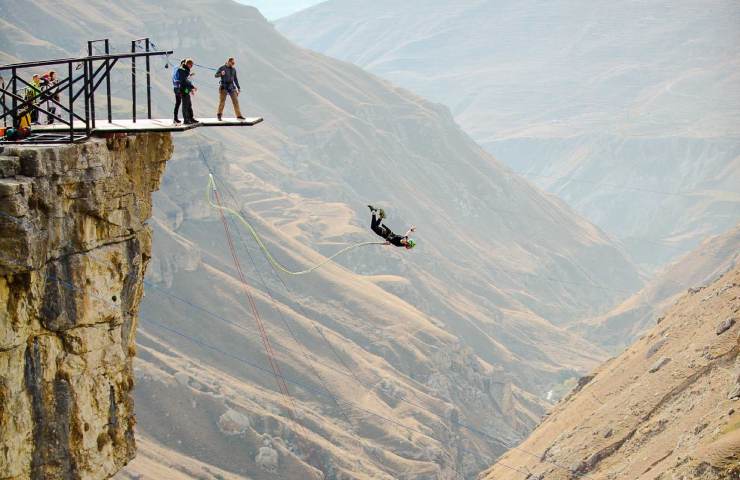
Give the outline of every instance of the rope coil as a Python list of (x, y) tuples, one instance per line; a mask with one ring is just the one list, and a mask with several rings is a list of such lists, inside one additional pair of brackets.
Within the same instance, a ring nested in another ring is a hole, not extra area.
[(364, 246), (375, 245), (386, 245), (386, 242), (363, 242), (347, 246), (327, 258), (323, 261), (304, 270), (296, 271), (292, 271), (276, 260), (264, 243), (262, 239), (253, 226), (237, 211), (228, 207), (213, 202), (210, 195), (210, 191), (217, 192), (215, 181), (213, 175), (209, 173), (209, 182), (206, 191), (206, 200), (210, 206), (220, 211), (229, 213), (241, 222), (245, 226), (268, 260), (272, 265), (284, 273), (290, 275), (297, 276), (311, 273), (333, 261), (336, 258), (350, 251)]

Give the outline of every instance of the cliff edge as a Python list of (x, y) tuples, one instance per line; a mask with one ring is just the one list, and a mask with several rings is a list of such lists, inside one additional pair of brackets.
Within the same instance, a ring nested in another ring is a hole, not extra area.
[(0, 407), (0, 479), (108, 479), (135, 455), (132, 358), (135, 353), (135, 333), (145, 270), (151, 254), (151, 229), (144, 223), (151, 215), (151, 193), (156, 190), (173, 146), (169, 134), (145, 134), (121, 138), (92, 140), (74, 145), (12, 147), (0, 151)]

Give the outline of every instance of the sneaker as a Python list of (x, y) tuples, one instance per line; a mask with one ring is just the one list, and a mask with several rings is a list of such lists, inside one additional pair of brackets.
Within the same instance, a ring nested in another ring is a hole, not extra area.
[(374, 211), (378, 210), (371, 205), (368, 205), (368, 209), (369, 208), (371, 212), (376, 212)]
[(242, 116), (238, 116), (237, 119), (242, 121), (246, 120), (246, 118)]
[(173, 121), (173, 124), (178, 125), (182, 123), (179, 119), (175, 118)]
[(222, 121), (222, 114), (217, 114), (217, 119), (218, 121)]

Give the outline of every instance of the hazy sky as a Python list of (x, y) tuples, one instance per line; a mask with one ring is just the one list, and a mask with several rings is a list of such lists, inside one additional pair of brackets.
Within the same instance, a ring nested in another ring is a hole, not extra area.
[(320, 3), (324, 0), (235, 0), (240, 3), (257, 7), (268, 20), (275, 20), (311, 6)]

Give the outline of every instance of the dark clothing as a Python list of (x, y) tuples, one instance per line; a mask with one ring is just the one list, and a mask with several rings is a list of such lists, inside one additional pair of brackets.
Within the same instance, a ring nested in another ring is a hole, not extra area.
[(391, 231), (388, 227), (381, 223), (383, 219), (379, 218), (373, 211), (371, 222), (371, 228), (375, 233), (389, 242), (393, 245), (399, 247), (405, 247), (405, 245), (400, 242), (408, 238), (404, 236), (398, 235)]
[(176, 78), (176, 82), (180, 89), (181, 93), (186, 94), (185, 93), (189, 94), (193, 90), (194, 86), (189, 79), (190, 75), (190, 68), (187, 67), (187, 65), (183, 65), (178, 68)]
[(175, 99), (174, 115), (173, 120), (177, 121), (179, 117), (178, 117), (180, 106), (182, 102), (182, 95), (178, 87), (174, 89)]
[(192, 102), (190, 93), (182, 93), (180, 97), (181, 98), (183, 119), (184, 123), (191, 123), (195, 122), (194, 115), (192, 107)]
[(176, 81), (179, 86), (179, 90), (180, 96), (176, 95), (175, 118), (177, 115), (178, 100), (182, 105), (182, 111), (184, 123), (191, 123), (195, 121), (192, 106), (191, 96), (190, 95), (194, 88), (194, 86), (189, 79), (190, 75), (190, 68), (186, 65), (181, 65), (178, 69), (176, 77)]
[(41, 92), (40, 80), (36, 79), (37, 80), (31, 80), (29, 87), (25, 89), (25, 100), (30, 100), (33, 102), (29, 105), (30, 111), (30, 115), (31, 123), (35, 124), (38, 123), (39, 117), (39, 112), (36, 106), (38, 105)]
[(237, 74), (236, 68), (227, 65), (223, 65), (216, 71), (215, 77), (220, 78), (220, 87), (224, 89), (230, 94), (234, 89), (241, 90), (238, 79)]
[(53, 124), (55, 119), (53, 115), (56, 115), (57, 108), (55, 102), (59, 102), (60, 98), (57, 87), (58, 81), (45, 74), (41, 79), (40, 83), (42, 90), (41, 98), (46, 101), (45, 108), (49, 114), (47, 114), (47, 124)]

